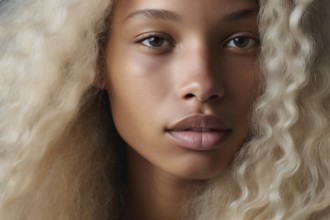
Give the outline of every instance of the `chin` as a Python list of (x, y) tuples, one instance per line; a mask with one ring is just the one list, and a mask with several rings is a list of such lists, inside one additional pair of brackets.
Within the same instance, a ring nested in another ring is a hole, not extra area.
[(218, 160), (212, 160), (211, 158), (200, 156), (202, 155), (198, 155), (196, 156), (183, 159), (185, 160), (180, 161), (180, 164), (177, 164), (175, 168), (174, 166), (170, 172), (170, 173), (174, 174), (173, 175), (183, 179), (196, 180), (208, 180), (216, 177), (226, 170), (230, 162), (224, 164), (219, 162), (219, 158)]

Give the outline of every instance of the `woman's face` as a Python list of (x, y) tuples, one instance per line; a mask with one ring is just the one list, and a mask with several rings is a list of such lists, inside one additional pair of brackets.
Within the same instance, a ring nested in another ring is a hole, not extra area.
[(146, 164), (151, 168), (185, 179), (207, 179), (217, 175), (226, 168), (242, 145), (248, 133), (249, 125), (249, 117), (256, 93), (258, 77), (257, 58), (259, 44), (258, 40), (257, 17), (258, 4), (256, 0), (121, 0), (115, 8), (111, 25), (111, 30), (106, 49), (107, 85), (115, 127), (129, 146), (130, 159)]

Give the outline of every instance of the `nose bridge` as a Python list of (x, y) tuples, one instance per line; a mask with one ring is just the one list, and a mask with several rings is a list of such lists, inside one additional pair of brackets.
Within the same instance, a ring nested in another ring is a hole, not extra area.
[(223, 94), (223, 88), (220, 81), (219, 82), (218, 68), (214, 58), (211, 54), (211, 49), (206, 46), (197, 46), (187, 51), (183, 65), (186, 70), (184, 70), (185, 78), (184, 82), (181, 89), (181, 96), (186, 99), (189, 98), (194, 98), (200, 101), (204, 101), (218, 97), (221, 97)]

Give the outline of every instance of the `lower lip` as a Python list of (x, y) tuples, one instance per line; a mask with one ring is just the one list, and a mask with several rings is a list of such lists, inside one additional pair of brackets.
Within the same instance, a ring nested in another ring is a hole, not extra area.
[(168, 131), (169, 136), (178, 144), (183, 147), (186, 148), (194, 150), (211, 150), (217, 148), (220, 143), (224, 142), (228, 134), (228, 132), (222, 131), (208, 131), (204, 132), (188, 131)]

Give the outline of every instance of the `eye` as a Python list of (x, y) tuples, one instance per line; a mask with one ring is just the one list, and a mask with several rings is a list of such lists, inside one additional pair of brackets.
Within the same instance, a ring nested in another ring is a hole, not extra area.
[(255, 38), (247, 36), (237, 36), (239, 37), (235, 37), (226, 42), (227, 43), (223, 46), (225, 47), (232, 48), (245, 49), (249, 49), (255, 47), (257, 47), (258, 43), (258, 40)]
[(150, 37), (142, 41), (142, 45), (143, 44), (150, 47), (160, 47), (169, 46), (169, 43), (164, 39), (160, 37), (154, 36), (155, 37)]
[(152, 48), (160, 49), (164, 49), (168, 48), (173, 47), (173, 43), (169, 40), (167, 39), (169, 38), (160, 34), (152, 33), (147, 33), (149, 34), (145, 34), (139, 37), (141, 39), (137, 41), (145, 46)]

